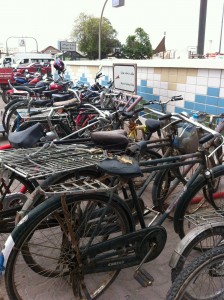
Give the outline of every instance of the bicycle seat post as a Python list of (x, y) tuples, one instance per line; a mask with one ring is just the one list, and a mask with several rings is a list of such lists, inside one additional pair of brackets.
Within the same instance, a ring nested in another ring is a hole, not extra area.
[(128, 180), (128, 185), (130, 189), (131, 194), (134, 204), (139, 220), (140, 224), (142, 228), (146, 228), (146, 224), (145, 223), (143, 214), (140, 206), (139, 201), (135, 188), (133, 181), (130, 177)]

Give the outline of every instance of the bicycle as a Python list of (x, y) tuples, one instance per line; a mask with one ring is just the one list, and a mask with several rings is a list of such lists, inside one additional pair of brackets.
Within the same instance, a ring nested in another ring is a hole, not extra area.
[[(45, 298), (50, 292), (52, 297), (72, 297), (76, 299), (93, 299), (102, 294), (117, 276), (121, 269), (132, 266), (138, 266), (134, 275), (135, 279), (144, 287), (152, 284), (154, 278), (141, 267), (145, 262), (155, 259), (165, 247), (166, 239), (166, 231), (162, 226), (163, 222), (180, 199), (187, 197), (190, 204), (189, 192), (185, 191), (178, 199), (174, 199), (164, 214), (156, 214), (147, 227), (138, 199), (133, 179), (143, 173), (136, 161), (120, 159), (107, 159), (98, 163), (98, 167), (105, 173), (118, 178), (118, 186), (114, 185), (110, 187), (98, 180), (84, 179), (53, 185), (48, 189), (40, 191), (50, 198), (34, 208), (23, 218), (12, 232), (2, 252), (2, 263), (1, 268), (5, 270), (5, 279), (7, 291), (10, 299), (18, 299), (33, 298), (33, 285), (37, 276)], [(209, 176), (203, 148), (201, 145), (199, 152), (187, 156), (194, 158), (191, 162), (201, 163), (194, 177), (189, 180), (186, 185), (191, 190), (201, 189), (208, 186), (208, 191), (212, 186), (213, 176)], [(159, 160), (162, 165), (157, 165), (156, 160), (145, 164), (151, 170), (166, 168), (168, 162), (175, 167), (187, 163), (184, 156), (163, 158)], [(128, 185), (136, 212), (134, 218), (127, 203), (116, 194), (117, 188), (124, 183)], [(224, 176), (224, 166), (214, 167), (210, 172), (214, 173), (214, 180), (218, 176)], [(22, 281), (26, 286), (26, 296), (23, 288), (18, 284), (22, 275)], [(212, 136), (206, 136), (200, 144), (205, 143)], [(38, 172), (44, 172), (44, 167), (39, 166)], [(210, 202), (213, 202), (212, 195), (208, 193)], [(213, 130), (207, 129), (210, 133), (218, 135)], [(44, 284), (52, 288), (43, 289)], [(20, 160), (17, 159), (17, 167)], [(34, 276), (32, 281), (30, 276)]]

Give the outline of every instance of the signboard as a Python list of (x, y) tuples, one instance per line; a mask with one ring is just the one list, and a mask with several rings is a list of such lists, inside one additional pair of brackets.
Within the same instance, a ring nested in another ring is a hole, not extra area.
[(76, 44), (75, 42), (59, 41), (59, 50), (64, 51), (76, 51)]
[(197, 46), (189, 46), (188, 49), (188, 51), (192, 52), (197, 53)]
[(25, 41), (25, 39), (21, 39), (18, 41), (19, 47), (25, 47), (26, 46)]
[(116, 89), (124, 91), (127, 91), (132, 93), (136, 93), (137, 89), (137, 64), (113, 64), (113, 78), (115, 90)]
[(125, 0), (112, 0), (112, 7), (119, 7), (124, 6), (125, 2), (124, 4)]

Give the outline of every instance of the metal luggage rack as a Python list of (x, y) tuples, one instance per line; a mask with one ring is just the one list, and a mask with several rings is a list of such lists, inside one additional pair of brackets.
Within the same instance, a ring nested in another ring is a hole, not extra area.
[(34, 179), (39, 179), (53, 174), (62, 173), (87, 167), (96, 165), (100, 161), (104, 158), (102, 149), (88, 148), (84, 146), (75, 144), (71, 145), (63, 145), (58, 146), (54, 145), (52, 146), (48, 144), (48, 146), (42, 147), (33, 148), (25, 149), (13, 149), (2, 151), (0, 151), (1, 173), (2, 173), (6, 170), (10, 170), (16, 173), (25, 178)]
[[(30, 110), (31, 114), (30, 116), (28, 113), (28, 109), (24, 108), (25, 109), (18, 109), (17, 112), (19, 116), (23, 119), (26, 119), (26, 121), (36, 121), (47, 120), (45, 119), (49, 116), (50, 110), (49, 108), (42, 111), (41, 110), (40, 108), (33, 108)], [(60, 113), (60, 114), (55, 111), (54, 110), (54, 115), (50, 118), (54, 118), (52, 119), (57, 120), (62, 118), (66, 118), (69, 116), (65, 113)], [(32, 113), (36, 113), (34, 112), (40, 112), (40, 113), (32, 115)]]
[(46, 190), (39, 188), (39, 192), (44, 194), (45, 195), (49, 196), (60, 195), (68, 195), (81, 194), (85, 194), (97, 192), (99, 193), (102, 192), (108, 192), (113, 190), (117, 188), (117, 186), (110, 187), (106, 185), (100, 181), (96, 179), (93, 179), (89, 177), (85, 177), (85, 178), (74, 180), (67, 181), (63, 183), (52, 185), (51, 186), (46, 188)]
[[(184, 218), (188, 220), (188, 221), (196, 226), (202, 226), (200, 225), (210, 224), (219, 223), (224, 221), (224, 211), (216, 211), (213, 209), (209, 210), (207, 210), (203, 212), (195, 213), (188, 215), (187, 214)], [(200, 209), (199, 210), (200, 212)]]

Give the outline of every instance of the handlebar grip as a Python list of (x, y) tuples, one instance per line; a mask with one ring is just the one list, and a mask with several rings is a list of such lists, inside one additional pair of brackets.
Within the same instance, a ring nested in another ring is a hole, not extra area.
[(200, 137), (199, 144), (203, 144), (207, 142), (213, 138), (214, 136), (214, 135), (210, 133), (208, 134), (207, 134), (201, 138)]
[(171, 113), (167, 113), (169, 114), (165, 114), (164, 116), (159, 117), (159, 120), (164, 120), (172, 117), (172, 114)]
[(96, 79), (100, 78), (102, 75), (102, 73), (99, 73), (96, 77)]
[(172, 101), (176, 101), (183, 100), (183, 97), (181, 96), (177, 96), (173, 98), (172, 97)]
[(135, 110), (134, 109), (134, 113), (136, 113), (140, 112), (144, 110), (144, 107), (141, 107), (139, 108)]
[(148, 102), (143, 104), (144, 106), (151, 105), (157, 102), (155, 101), (148, 101)]

